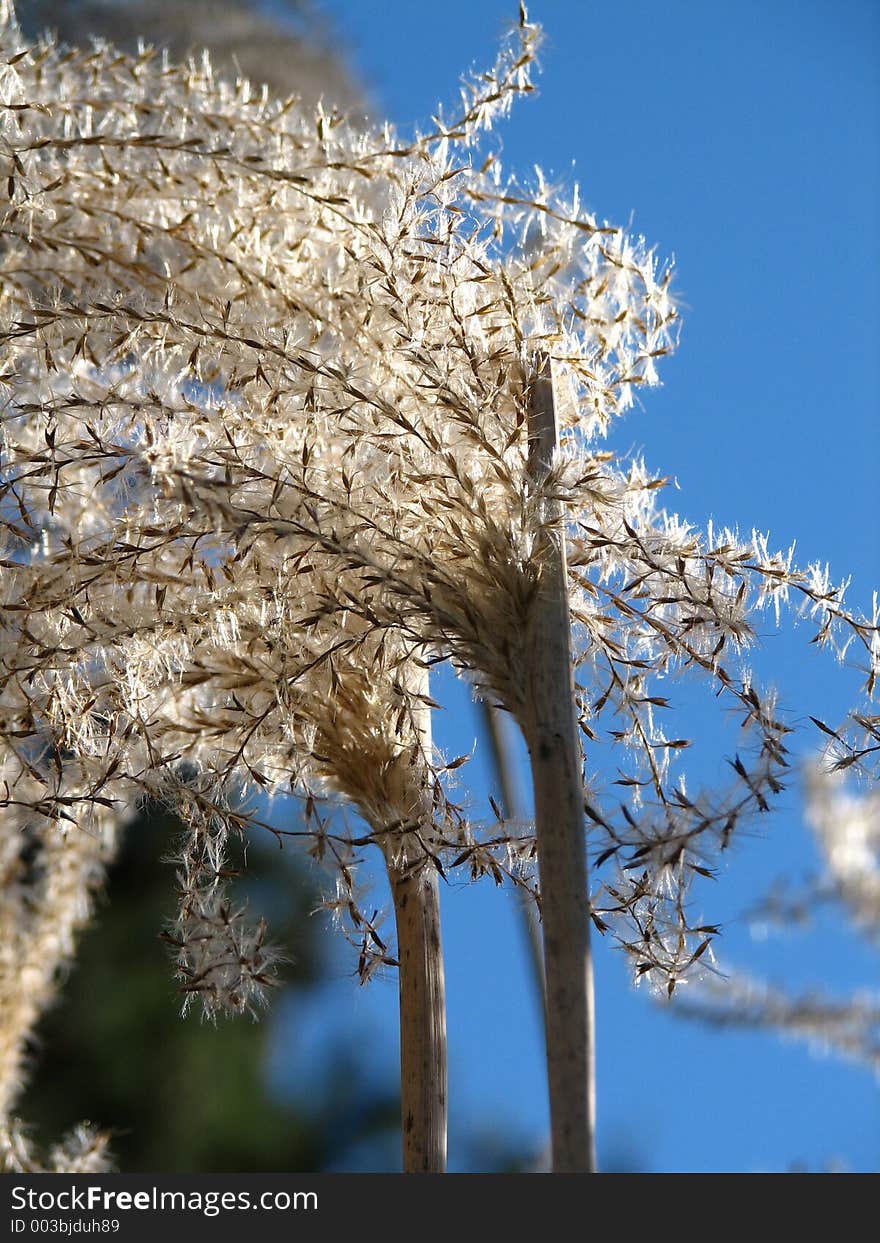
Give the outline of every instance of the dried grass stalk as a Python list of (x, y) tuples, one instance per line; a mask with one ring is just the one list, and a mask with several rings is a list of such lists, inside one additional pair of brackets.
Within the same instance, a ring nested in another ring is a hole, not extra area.
[[(544, 935), (547, 1058), (554, 1172), (591, 1172), (595, 1170), (593, 994), (581, 763), (575, 707), (571, 637), (563, 511), (560, 503), (547, 499), (541, 513), (542, 568), (528, 642), (526, 736), (532, 772)], [(539, 486), (550, 472), (559, 443), (550, 358), (540, 358), (529, 401), (529, 474)]]

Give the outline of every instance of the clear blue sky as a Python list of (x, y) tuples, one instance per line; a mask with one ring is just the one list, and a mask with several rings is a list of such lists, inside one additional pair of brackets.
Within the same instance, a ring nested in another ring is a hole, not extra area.
[[(829, 561), (837, 577), (853, 575), (852, 603), (866, 606), (880, 579), (880, 426), (878, 328), (880, 185), (880, 6), (873, 0), (737, 0), (736, 4), (635, 0), (614, 5), (547, 0), (528, 6), (547, 31), (539, 96), (518, 106), (503, 130), (505, 162), (525, 175), (538, 162), (550, 176), (580, 181), (585, 202), (601, 216), (632, 226), (676, 261), (686, 320), (679, 353), (664, 369), (665, 385), (628, 416), (617, 444), (642, 451), (653, 470), (678, 477), (677, 508), (688, 517), (768, 530), (779, 547), (797, 540), (800, 561)], [(852, 1170), (875, 1170), (880, 1162), (880, 1093), (869, 1073), (762, 1034), (715, 1034), (679, 1021), (631, 989), (620, 954), (598, 945), (599, 1164), (663, 1171), (818, 1169), (838, 1160)], [(509, 893), (452, 887), (444, 894), (450, 1026), (453, 1166), (459, 1137), (480, 1123), (539, 1148), (547, 1128), (539, 1027)], [(364, 0), (323, 0), (379, 112), (402, 124), (427, 122), (438, 101), (453, 101), (460, 71), (492, 63), (500, 30), (517, 15), (514, 0), (448, 0), (435, 4)], [(738, 915), (776, 875), (803, 873), (814, 860), (793, 787), (774, 818), (761, 823), (698, 898), (705, 919), (724, 921), (727, 959), (788, 986), (877, 987), (878, 957), (831, 919), (815, 935), (756, 943)], [(342, 954), (337, 980), (309, 1017), (299, 1012), (278, 1029), (279, 1047), (300, 1049), (305, 1065), (319, 1050), (332, 1013), (363, 1032), (365, 1057), (396, 1061), (395, 981), (358, 989)], [(759, 671), (772, 671), (794, 724), (814, 715), (839, 720), (852, 700), (858, 679), (808, 647), (805, 625), (777, 637), (769, 617)], [(686, 734), (703, 738), (707, 758), (696, 778), (712, 782), (735, 744), (711, 697), (683, 688), (672, 696), (683, 707)], [(449, 679), (438, 688), (447, 708), (435, 725), (438, 741), (455, 755), (470, 747), (479, 728), (464, 689)], [(464, 772), (480, 809), (487, 775), (479, 752)]]

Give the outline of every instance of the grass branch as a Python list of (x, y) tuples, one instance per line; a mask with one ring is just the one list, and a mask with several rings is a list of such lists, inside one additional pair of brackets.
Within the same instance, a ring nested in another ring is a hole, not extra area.
[[(547, 499), (541, 512), (540, 537), (544, 543), (542, 569), (530, 635), (529, 704), (525, 731), (533, 781), (543, 928), (546, 989), (546, 1030), (553, 1161), (554, 1172), (590, 1172), (595, 1170), (594, 1014), (581, 761), (574, 706), (573, 666), (563, 516), (560, 504)], [(529, 397), (529, 473), (536, 489), (547, 479), (559, 441), (550, 359), (540, 357)]]

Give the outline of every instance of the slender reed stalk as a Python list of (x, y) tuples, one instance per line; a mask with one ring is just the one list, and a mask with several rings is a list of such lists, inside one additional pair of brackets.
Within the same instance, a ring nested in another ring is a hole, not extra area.
[[(539, 598), (534, 611), (530, 637), (529, 696), (530, 711), (525, 731), (532, 771), (544, 941), (547, 1054), (554, 1172), (591, 1172), (595, 1170), (594, 1016), (581, 762), (574, 707), (573, 668), (562, 507), (557, 502), (545, 501), (540, 532), (544, 555)], [(550, 359), (542, 357), (530, 391), (528, 474), (539, 485), (550, 471), (558, 437)]]
[[(386, 862), (394, 909), (398, 947), (401, 1109), (403, 1168), (405, 1173), (445, 1173), (447, 1150), (447, 1050), (444, 967), (442, 949), (438, 871), (419, 834), (406, 833), (402, 847), (386, 848)], [(417, 771), (431, 771), (423, 761), (431, 755), (431, 710), (423, 705), (413, 711), (418, 750), (422, 753), (413, 766)], [(420, 784), (421, 807), (413, 809), (414, 817), (428, 829), (433, 819), (432, 787)], [(422, 672), (420, 690), (427, 694), (428, 672)]]
[[(484, 700), (479, 703), (501, 802), (501, 813), (506, 818), (518, 819), (519, 813), (511, 769), (511, 761), (498, 710)], [(545, 1003), (545, 991), (543, 953), (540, 925), (536, 906), (525, 890), (516, 887), (515, 896), (528, 957), (529, 967), (535, 995), (543, 1018)]]
[(426, 858), (411, 867), (390, 865), (388, 870), (395, 911), (399, 965), (401, 1096), (403, 1167), (405, 1173), (445, 1173), (446, 1162), (447, 1102), (445, 983), (441, 943), (438, 874)]

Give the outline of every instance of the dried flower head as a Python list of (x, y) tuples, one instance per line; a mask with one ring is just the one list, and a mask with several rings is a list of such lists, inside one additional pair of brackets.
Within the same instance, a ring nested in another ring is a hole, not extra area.
[[(872, 691), (878, 659), (877, 621), (852, 617), (818, 568), (802, 573), (758, 537), (696, 532), (656, 504), (660, 480), (604, 451), (600, 439), (675, 343), (677, 317), (668, 272), (642, 242), (584, 212), (576, 195), (505, 180), (483, 133), (530, 85), (539, 32), (523, 17), (492, 73), (465, 84), (460, 112), (412, 141), (215, 78), (208, 62), (178, 67), (148, 51), (127, 57), (102, 44), (68, 53), (48, 42), (25, 48), (12, 25), (4, 33), (2, 158), (7, 182), (1, 300), (3, 606), (9, 646), (0, 693), (16, 765), (8, 790), (36, 779), (43, 806), (144, 794), (178, 802), (193, 822), (212, 886), (224, 871), (211, 834), (234, 821), (225, 792), (230, 783), (315, 797), (336, 791), (357, 803), (377, 842), (387, 847), (390, 822), (424, 838), (428, 857), (489, 869), (529, 856), (503, 825), (480, 834), (446, 811), (425, 826), (424, 791), (434, 807), (443, 776), (418, 738), (418, 670), (448, 659), (527, 729), (534, 712), (528, 641), (547, 572), (545, 514), (565, 514), (583, 735), (591, 748), (610, 735), (627, 804), (591, 790), (587, 803), (601, 860), (617, 869), (593, 900), (594, 920), (615, 930), (641, 973), (673, 986), (703, 954), (711, 929), (689, 927), (685, 893), (709, 846), (724, 845), (743, 816), (766, 808), (786, 769), (785, 724), (743, 664), (757, 610), (795, 598), (817, 625), (819, 643), (865, 649)], [(736, 708), (755, 743), (735, 758), (731, 790), (689, 796), (671, 764), (687, 741), (663, 732), (660, 681), (675, 668), (701, 674)], [(537, 360), (551, 357), (562, 435), (559, 450), (539, 481), (529, 472), (528, 409)], [(248, 934), (258, 964), (225, 992), (240, 999), (263, 974), (260, 934)], [(226, 911), (198, 897), (192, 911)], [(205, 963), (185, 966), (203, 981)]]

